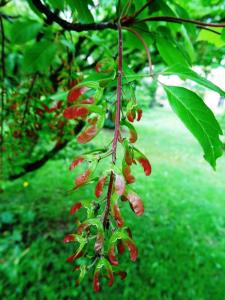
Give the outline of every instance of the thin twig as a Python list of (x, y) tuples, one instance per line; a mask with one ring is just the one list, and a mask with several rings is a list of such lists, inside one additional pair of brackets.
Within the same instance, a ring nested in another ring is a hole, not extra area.
[(151, 17), (139, 20), (138, 20), (135, 22), (136, 24), (141, 23), (158, 21), (162, 21), (176, 23), (189, 23), (202, 26), (205, 27), (216, 27), (221, 28), (225, 27), (225, 24), (211, 23), (207, 23), (195, 20), (188, 19), (175, 17), (169, 16), (157, 16), (155, 17)]
[(21, 128), (24, 124), (26, 115), (28, 113), (29, 105), (30, 100), (32, 92), (35, 82), (37, 78), (38, 73), (36, 72), (33, 76), (30, 87), (27, 94), (26, 93), (25, 102), (25, 107), (22, 120), (21, 123)]
[(3, 175), (3, 153), (4, 133), (4, 111), (4, 107), (5, 87), (6, 70), (5, 63), (5, 35), (4, 28), (3, 19), (4, 18), (0, 17), (1, 38), (1, 63), (2, 71), (2, 75), (1, 98), (1, 112), (0, 131), (1, 129), (0, 136), (0, 180)]
[(142, 6), (139, 10), (134, 13), (132, 17), (135, 18), (145, 10), (148, 6), (154, 2), (154, 0), (148, 0), (148, 2)]
[(145, 49), (147, 55), (149, 67), (149, 73), (152, 78), (153, 75), (153, 70), (151, 56), (150, 52), (146, 43), (142, 36), (137, 32), (131, 28), (127, 27), (122, 27), (136, 35), (137, 37), (142, 43)]

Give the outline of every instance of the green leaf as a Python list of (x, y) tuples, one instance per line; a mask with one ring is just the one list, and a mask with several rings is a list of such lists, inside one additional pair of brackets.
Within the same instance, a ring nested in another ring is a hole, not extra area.
[(207, 107), (202, 99), (196, 94), (192, 91), (186, 89), (182, 87), (170, 86), (163, 86), (167, 94), (169, 102), (171, 106), (174, 111), (185, 125), (196, 138), (202, 147), (204, 151), (204, 157), (210, 164), (214, 169), (216, 165), (216, 159), (223, 154), (222, 147), (222, 143), (219, 138), (219, 135), (223, 133), (214, 115), (211, 110)]
[[(201, 30), (200, 32), (197, 40), (200, 41), (207, 41), (209, 43), (213, 44), (218, 48), (224, 47), (225, 45), (225, 41), (222, 37), (221, 35), (216, 34), (213, 32), (205, 30)], [(216, 32), (220, 33), (222, 32), (222, 28), (217, 28), (213, 30), (218, 31)]]
[(225, 28), (223, 28), (221, 35), (222, 40), (225, 41)]
[(48, 0), (48, 1), (54, 9), (56, 9), (63, 10), (64, 8), (64, 0)]
[(94, 21), (94, 19), (88, 7), (88, 4), (91, 2), (87, 0), (66, 0), (69, 5), (73, 11), (75, 9), (78, 13), (78, 18), (81, 23), (93, 23)]
[(222, 96), (225, 97), (225, 91), (224, 91), (219, 87), (210, 81), (202, 77), (195, 72), (191, 69), (185, 66), (178, 64), (173, 66), (172, 66), (165, 70), (162, 75), (177, 75), (181, 77), (181, 79), (189, 79), (205, 87), (218, 93)]
[(11, 28), (10, 34), (11, 38), (11, 42), (14, 44), (21, 44), (26, 43), (26, 42), (31, 40), (36, 37), (36, 36), (42, 27), (42, 24), (36, 21), (31, 20), (28, 20), (24, 21), (18, 21), (14, 22)]
[(47, 71), (55, 55), (57, 48), (55, 44), (48, 41), (43, 41), (38, 43), (37, 43), (26, 49), (25, 54), (24, 52), (23, 68), (24, 72), (34, 72), (38, 71), (43, 72)]
[(159, 38), (157, 41), (157, 47), (160, 54), (164, 61), (169, 65), (174, 65), (178, 63), (180, 64), (188, 67), (189, 65), (188, 61), (187, 61), (185, 56), (181, 51), (176, 45), (175, 43), (170, 42), (170, 41), (163, 38)]

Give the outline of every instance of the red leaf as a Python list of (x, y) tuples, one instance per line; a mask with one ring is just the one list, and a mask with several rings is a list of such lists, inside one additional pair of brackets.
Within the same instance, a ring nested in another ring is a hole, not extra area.
[(127, 165), (123, 170), (123, 174), (127, 183), (130, 184), (134, 182), (135, 180), (134, 176), (131, 174), (131, 170), (130, 166)]
[(96, 291), (96, 293), (100, 291), (100, 286), (99, 277), (100, 273), (99, 271), (95, 271), (93, 281), (93, 288), (95, 293)]
[(105, 182), (107, 178), (107, 176), (104, 176), (100, 178), (96, 186), (95, 193), (96, 197), (98, 198), (102, 195), (103, 191), (103, 187)]
[(142, 202), (139, 196), (133, 192), (129, 192), (125, 197), (127, 198), (133, 211), (134, 211), (137, 216), (141, 216), (144, 212), (144, 207)]
[(97, 133), (97, 127), (95, 126), (93, 126), (88, 128), (80, 134), (77, 138), (77, 142), (81, 144), (86, 144), (88, 142), (93, 138), (94, 138)]
[(73, 170), (76, 166), (85, 160), (85, 158), (81, 156), (80, 156), (76, 158), (72, 163), (69, 168), (69, 170)]
[(124, 221), (121, 216), (120, 211), (118, 204), (114, 204), (112, 208), (112, 214), (119, 228), (120, 226), (120, 228), (123, 227), (124, 223)]
[(140, 121), (142, 117), (142, 109), (137, 109), (137, 121)]
[(151, 166), (148, 160), (149, 159), (143, 158), (145, 157), (141, 157), (137, 159), (138, 161), (142, 166), (147, 177), (148, 176), (151, 174), (151, 170), (152, 170)]
[(77, 203), (71, 207), (70, 213), (71, 215), (77, 212), (78, 210), (82, 208), (82, 204), (79, 202)]
[(66, 108), (63, 114), (65, 118), (70, 119), (76, 119), (80, 117), (84, 119), (85, 118), (86, 118), (89, 112), (89, 111), (86, 107), (72, 106), (74, 107), (70, 107)]
[(125, 243), (130, 253), (130, 257), (132, 261), (136, 261), (138, 255), (138, 251), (136, 246), (132, 240), (125, 240)]
[(75, 240), (75, 235), (70, 234), (70, 235), (65, 236), (64, 241), (64, 243), (68, 243), (71, 242)]
[(91, 173), (91, 172), (89, 169), (87, 170), (82, 174), (75, 179), (76, 188), (77, 187), (78, 187), (86, 183)]
[(124, 194), (125, 188), (125, 182), (124, 177), (120, 175), (116, 175), (115, 182), (115, 190), (118, 195), (121, 196)]
[(75, 88), (71, 90), (68, 94), (67, 99), (69, 103), (72, 103), (78, 99), (79, 99), (79, 98), (87, 89), (84, 87), (77, 87), (79, 88)]
[(108, 254), (109, 260), (111, 264), (116, 266), (117, 265), (119, 264), (115, 255), (115, 250), (113, 245), (109, 250)]
[(121, 239), (119, 239), (117, 245), (117, 249), (120, 255), (121, 254), (125, 251), (125, 249), (123, 243)]

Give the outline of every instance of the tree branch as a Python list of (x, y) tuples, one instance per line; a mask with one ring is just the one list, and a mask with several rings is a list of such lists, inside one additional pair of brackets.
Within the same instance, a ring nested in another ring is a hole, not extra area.
[(93, 23), (87, 24), (75, 23), (71, 23), (61, 18), (56, 14), (54, 13), (46, 6), (39, 0), (32, 0), (32, 2), (37, 9), (46, 16), (48, 21), (57, 23), (59, 25), (63, 28), (69, 31), (75, 31), (77, 32), (95, 30), (103, 30), (108, 28), (111, 29), (117, 29), (117, 25), (113, 22)]
[(207, 23), (199, 21), (188, 19), (175, 17), (169, 16), (158, 16), (154, 17), (151, 17), (140, 20), (138, 20), (134, 23), (154, 22), (155, 21), (162, 21), (176, 23), (189, 23), (202, 26), (205, 27), (216, 27), (221, 28), (225, 27), (225, 24), (211, 23)]

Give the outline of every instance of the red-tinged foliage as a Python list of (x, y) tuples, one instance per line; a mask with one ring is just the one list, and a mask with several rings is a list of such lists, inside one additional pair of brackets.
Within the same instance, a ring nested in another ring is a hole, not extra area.
[(75, 235), (70, 234), (70, 235), (65, 236), (64, 240), (64, 244), (65, 243), (73, 242), (75, 239)]
[(91, 172), (88, 168), (84, 173), (77, 177), (75, 180), (76, 187), (78, 187), (86, 183), (91, 173)]
[(111, 246), (111, 247), (108, 252), (108, 256), (109, 260), (112, 265), (117, 266), (119, 264), (115, 254), (115, 251), (114, 246)]
[(99, 233), (98, 233), (96, 238), (95, 247), (95, 252), (98, 253), (100, 252), (103, 246), (104, 238), (103, 234)]
[(85, 160), (85, 158), (81, 156), (78, 157), (73, 161), (69, 167), (69, 170), (73, 170), (74, 168)]
[(99, 279), (100, 271), (95, 271), (93, 279), (93, 289), (95, 293), (96, 291), (96, 293), (100, 291), (100, 284)]
[(69, 103), (73, 103), (74, 101), (78, 100), (81, 95), (84, 94), (87, 89), (84, 87), (77, 87), (79, 88), (75, 88), (71, 90), (68, 94), (67, 99)]
[(138, 251), (136, 246), (132, 240), (125, 240), (125, 243), (130, 253), (130, 258), (132, 261), (136, 261), (138, 255)]
[(122, 226), (123, 228), (124, 222), (124, 221), (121, 216), (120, 211), (118, 204), (114, 204), (112, 207), (112, 214), (117, 224), (117, 226), (121, 228)]
[(100, 178), (96, 186), (95, 190), (95, 194), (98, 199), (102, 194), (103, 192), (103, 187), (105, 182), (107, 178), (107, 176), (104, 176)]
[(135, 113), (131, 111), (128, 111), (127, 114), (127, 119), (131, 122), (133, 123), (135, 119)]
[(121, 239), (119, 239), (117, 245), (117, 249), (119, 254), (122, 254), (125, 250), (123, 242)]
[(119, 271), (114, 274), (116, 274), (122, 279), (120, 280), (124, 280), (126, 278), (127, 274), (125, 271)]
[(139, 158), (137, 160), (142, 166), (147, 177), (148, 176), (151, 174), (151, 170), (152, 170), (151, 166), (148, 160), (149, 159), (147, 159), (143, 157)]
[(116, 175), (115, 182), (115, 190), (118, 195), (121, 196), (124, 194), (125, 188), (125, 182), (124, 177), (120, 175)]
[(74, 106), (72, 107), (68, 107), (65, 109), (63, 114), (65, 118), (70, 119), (75, 119), (80, 118), (85, 119), (87, 116), (89, 112), (89, 111), (86, 107), (78, 106)]
[(141, 216), (144, 212), (144, 207), (142, 202), (139, 196), (133, 192), (129, 192), (126, 196), (126, 197), (128, 200), (132, 209), (135, 213), (137, 216)]
[(82, 208), (82, 204), (79, 202), (75, 204), (71, 207), (70, 213), (71, 215), (76, 213), (78, 210)]
[(131, 174), (131, 169), (129, 165), (127, 165), (127, 167), (126, 165), (124, 169), (123, 167), (123, 174), (125, 179), (128, 184), (131, 184), (136, 181), (135, 180), (134, 176)]
[(88, 128), (80, 134), (77, 138), (77, 142), (81, 144), (85, 144), (87, 143), (95, 137), (98, 131), (96, 126), (95, 125), (93, 126)]
[(143, 114), (142, 109), (137, 109), (137, 121), (140, 121), (142, 117), (142, 112)]

